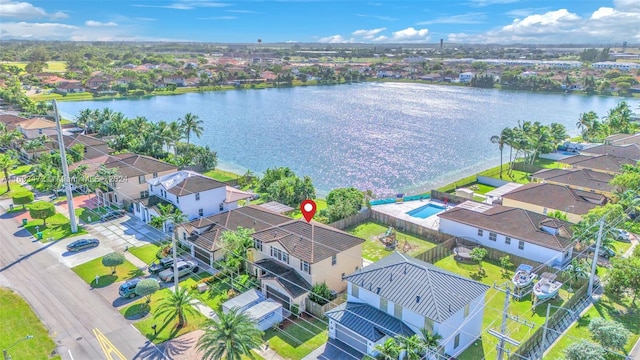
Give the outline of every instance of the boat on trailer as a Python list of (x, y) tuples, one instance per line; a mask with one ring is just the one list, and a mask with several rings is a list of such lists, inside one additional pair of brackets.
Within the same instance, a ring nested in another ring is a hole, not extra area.
[(544, 272), (541, 276), (540, 280), (536, 283), (533, 289), (534, 294), (538, 300), (545, 300), (553, 298), (557, 296), (559, 290), (562, 285), (562, 283), (554, 280), (558, 277), (554, 274)]
[(534, 280), (538, 275), (532, 272), (533, 268), (532, 266), (525, 264), (520, 264), (517, 269), (512, 279), (512, 281), (516, 288), (523, 288), (528, 286), (532, 284)]

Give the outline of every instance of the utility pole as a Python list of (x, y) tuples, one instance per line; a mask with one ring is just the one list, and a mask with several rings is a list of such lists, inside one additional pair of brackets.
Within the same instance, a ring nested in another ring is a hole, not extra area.
[(503, 310), (503, 314), (500, 332), (490, 329), (488, 331), (489, 334), (498, 338), (500, 343), (497, 346), (497, 360), (503, 360), (505, 350), (509, 353), (508, 349), (505, 349), (505, 342), (518, 347), (521, 343), (511, 338), (506, 335), (507, 320), (511, 320), (532, 328), (536, 325), (526, 320), (520, 319), (516, 316), (512, 316), (508, 314), (509, 301), (511, 294), (511, 289), (508, 284), (505, 287), (505, 289), (498, 287), (494, 284), (494, 288), (499, 291), (506, 293), (505, 300)]
[(64, 145), (64, 141), (57, 104), (56, 100), (53, 100), (52, 102), (58, 138), (59, 148), (61, 159), (64, 186), (66, 190), (67, 201), (69, 213), (71, 233), (77, 233), (78, 230), (77, 225), (73, 200), (73, 195), (70, 184), (69, 172), (66, 155), (66, 150)]
[(592, 264), (591, 275), (589, 279), (588, 292), (588, 296), (591, 297), (593, 290), (593, 286), (597, 265), (598, 255), (601, 242), (603, 229), (604, 225), (604, 217), (600, 221), (600, 225), (597, 237), (596, 245)]
[(543, 348), (545, 348), (546, 338), (547, 336), (548, 322), (550, 311), (551, 304), (549, 302), (546, 310), (545, 323), (544, 323), (542, 339)]

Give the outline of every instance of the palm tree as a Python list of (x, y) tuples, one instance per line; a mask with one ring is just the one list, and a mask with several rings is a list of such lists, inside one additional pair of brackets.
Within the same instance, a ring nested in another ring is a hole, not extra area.
[(23, 139), (23, 134), (17, 129), (9, 131), (5, 123), (0, 123), (0, 147), (7, 147), (10, 145)]
[(189, 314), (197, 314), (199, 310), (197, 310), (189, 304), (195, 299), (189, 294), (186, 288), (178, 288), (175, 292), (171, 292), (170, 296), (163, 299), (159, 304), (157, 310), (153, 316), (156, 317), (164, 315), (163, 321), (172, 321), (178, 319), (177, 327), (182, 328), (187, 322), (185, 317)]
[(173, 205), (171, 204), (163, 204), (158, 204), (159, 215), (151, 219), (150, 225), (157, 228), (162, 228), (163, 232), (167, 232), (167, 225), (172, 224), (179, 224), (185, 222), (187, 218), (186, 215)]
[(200, 138), (204, 130), (202, 126), (203, 125), (203, 121), (199, 119), (199, 117), (188, 112), (184, 117), (184, 119), (179, 119), (180, 122), (187, 140), (187, 150), (189, 149), (190, 139), (192, 132), (196, 137)]
[(15, 151), (11, 150), (4, 153), (0, 154), (0, 169), (3, 171), (7, 187), (7, 192), (11, 191), (10, 186), (9, 174), (8, 171), (18, 164), (17, 159), (16, 161)]
[(500, 135), (495, 135), (490, 138), (491, 143), (498, 144), (498, 145), (500, 152), (500, 179), (502, 179), (502, 175), (503, 155), (503, 149), (505, 144), (505, 140), (504, 135), (506, 129), (503, 129), (503, 130)]
[(397, 360), (399, 356), (402, 349), (394, 338), (388, 338), (384, 343), (376, 345), (374, 349), (379, 352), (382, 359), (389, 360)]
[(424, 355), (431, 351), (435, 351), (439, 345), (439, 341), (444, 338), (439, 334), (430, 332), (427, 328), (420, 328), (420, 332), (422, 336), (422, 345), (424, 349)]
[(422, 343), (422, 339), (416, 334), (409, 337), (403, 336), (399, 336), (399, 341), (401, 349), (405, 351), (405, 358), (411, 360), (419, 360), (423, 357), (421, 356), (423, 344)]
[(238, 308), (232, 308), (227, 314), (220, 311), (216, 311), (217, 319), (213, 319), (207, 320), (204, 324), (204, 328), (205, 332), (197, 343), (197, 349), (203, 352), (202, 359), (207, 360), (211, 359), (232, 360), (239, 360), (244, 356), (254, 359), (251, 349), (259, 347), (262, 342), (262, 338), (263, 332), (258, 329), (254, 320)]
[(178, 144), (183, 137), (183, 135), (180, 123), (176, 121), (173, 121), (168, 124), (164, 130), (164, 138), (167, 139), (167, 143), (173, 148), (174, 156), (177, 159), (178, 156), (177, 151)]
[(595, 122), (598, 118), (596, 113), (592, 111), (580, 114), (580, 116), (576, 125), (581, 132), (582, 137), (584, 141), (588, 141), (588, 136), (593, 129)]
[(573, 290), (572, 289), (574, 282), (581, 278), (585, 279), (589, 277), (589, 271), (587, 266), (584, 261), (577, 258), (574, 258), (571, 263), (571, 264), (567, 266), (566, 271), (569, 277), (569, 289)]

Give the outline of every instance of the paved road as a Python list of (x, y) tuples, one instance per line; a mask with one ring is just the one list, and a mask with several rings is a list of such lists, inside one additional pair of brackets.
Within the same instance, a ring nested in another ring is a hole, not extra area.
[(89, 289), (89, 286), (62, 263), (46, 248), (54, 244), (42, 245), (32, 241), (32, 237), (25, 230), (21, 230), (13, 219), (8, 219), (3, 215), (0, 219), (0, 286), (8, 286), (19, 292), (30, 304), (52, 333), (52, 337), (58, 346), (57, 351), (64, 359), (79, 360), (106, 359), (92, 329), (97, 328), (110, 340), (127, 359), (163, 359), (162, 355), (101, 296)]

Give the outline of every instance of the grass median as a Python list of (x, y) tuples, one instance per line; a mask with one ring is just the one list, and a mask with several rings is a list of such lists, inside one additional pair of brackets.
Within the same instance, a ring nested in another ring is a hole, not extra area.
[[(127, 280), (136, 277), (141, 276), (145, 273), (127, 260), (121, 265), (116, 268), (116, 273), (112, 275), (111, 268), (105, 267), (102, 263), (102, 257), (101, 257), (72, 268), (73, 271), (86, 282), (94, 288), (100, 288), (105, 287), (119, 281)], [(96, 276), (99, 276), (99, 280), (96, 284)]]

